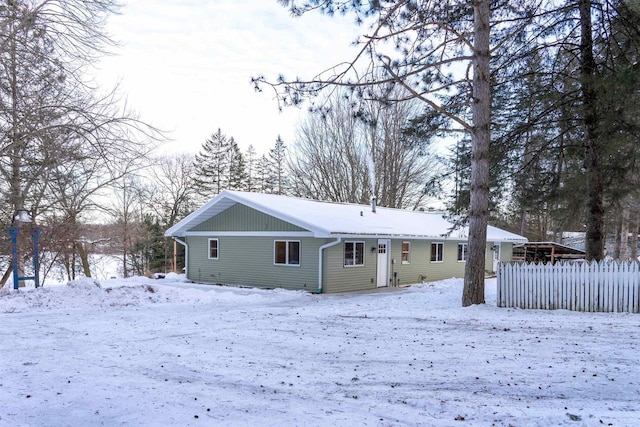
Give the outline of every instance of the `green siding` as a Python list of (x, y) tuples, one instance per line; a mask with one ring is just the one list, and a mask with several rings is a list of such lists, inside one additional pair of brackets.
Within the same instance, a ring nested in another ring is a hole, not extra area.
[(216, 215), (188, 231), (215, 231), (219, 232), (228, 231), (285, 231), (289, 232), (308, 231), (304, 229), (241, 204), (236, 204)]
[[(327, 241), (320, 239), (307, 238), (247, 237), (216, 236), (213, 232), (210, 236), (190, 236), (186, 238), (189, 247), (188, 278), (197, 282), (242, 285), (271, 288), (279, 287), (289, 289), (298, 290), (317, 291), (318, 275), (318, 248)], [(300, 251), (300, 266), (274, 265), (274, 240), (295, 240), (301, 242)], [(219, 240), (218, 254), (219, 258), (215, 260), (208, 259), (208, 238), (215, 238)]]
[[(189, 247), (188, 278), (197, 282), (242, 285), (271, 288), (279, 287), (289, 289), (316, 292), (318, 281), (318, 255), (320, 246), (335, 240), (329, 239), (279, 237), (219, 236), (212, 232), (209, 236), (189, 236), (187, 240)], [(465, 262), (457, 261), (458, 241), (433, 240), (444, 243), (443, 262), (430, 262), (431, 241), (393, 239), (389, 249), (389, 256), (392, 261), (389, 267), (390, 285), (403, 285), (441, 280), (455, 277), (460, 278), (464, 277)], [(377, 252), (372, 252), (371, 248), (377, 247), (378, 239), (345, 239), (340, 243), (324, 250), (323, 273), (323, 292), (329, 293), (350, 291), (377, 289)], [(274, 240), (296, 240), (301, 242), (299, 266), (273, 265)], [(344, 241), (365, 241), (364, 266), (344, 267)], [(219, 242), (219, 260), (208, 260), (208, 238), (217, 238)], [(411, 242), (410, 261), (407, 265), (401, 263), (401, 250), (403, 241)], [(501, 243), (501, 261), (510, 260), (512, 243)], [(493, 242), (487, 244), (486, 264), (489, 272), (493, 267)]]
[[(371, 253), (371, 247), (377, 247), (377, 239), (359, 239), (344, 239), (341, 243), (324, 250), (325, 255), (323, 269), (323, 292), (338, 292), (375, 289), (377, 287), (376, 283), (377, 265), (377, 253)], [(344, 267), (344, 241), (364, 241), (364, 266)]]
[(500, 245), (500, 262), (510, 262), (512, 259), (512, 255), (513, 243), (508, 242), (504, 242), (498, 243), (488, 242), (486, 256), (486, 265), (485, 270), (489, 273), (496, 273), (493, 270), (493, 264), (494, 252), (491, 248), (495, 245)]
[(513, 253), (512, 252), (513, 247), (513, 243), (508, 242), (504, 242), (502, 243), (501, 244), (501, 254), (500, 261), (505, 262), (511, 262)]
[[(393, 239), (391, 243), (390, 253), (391, 263), (389, 269), (390, 285), (404, 285), (441, 280), (451, 278), (464, 278), (465, 262), (457, 261), (458, 251), (458, 243), (465, 242), (437, 240), (433, 241), (444, 243), (443, 262), (430, 262), (432, 241), (410, 239), (400, 240)], [(371, 247), (377, 247), (377, 239), (345, 239), (345, 241), (365, 241), (365, 265), (361, 267), (343, 267), (344, 242), (325, 250), (325, 258), (323, 288), (325, 292), (338, 292), (358, 290), (371, 290), (377, 288), (377, 253), (371, 251)], [(410, 261), (406, 264), (402, 264), (402, 242), (410, 242)], [(493, 260), (492, 243), (487, 243), (487, 270), (491, 270)], [(512, 245), (503, 243), (501, 260), (505, 260), (511, 257), (510, 249)]]
[[(458, 247), (459, 242), (455, 241), (434, 240), (432, 241), (424, 240), (394, 240), (392, 243), (392, 258), (395, 262), (392, 263), (393, 269), (397, 273), (396, 284), (401, 285), (417, 283), (424, 281), (428, 282), (456, 277), (463, 277), (464, 273), (465, 263), (457, 261)], [(442, 262), (431, 262), (431, 242), (443, 243), (443, 258)], [(402, 242), (410, 242), (411, 246), (410, 255), (410, 259), (408, 264), (402, 264), (401, 260)]]

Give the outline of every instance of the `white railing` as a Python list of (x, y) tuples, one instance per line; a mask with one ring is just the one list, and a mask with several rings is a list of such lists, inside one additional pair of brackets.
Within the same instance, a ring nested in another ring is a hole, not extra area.
[(562, 309), (593, 312), (623, 312), (640, 313), (640, 266), (638, 262), (603, 262), (558, 263), (554, 264), (500, 263), (497, 274), (497, 303), (499, 307), (514, 307), (534, 309)]

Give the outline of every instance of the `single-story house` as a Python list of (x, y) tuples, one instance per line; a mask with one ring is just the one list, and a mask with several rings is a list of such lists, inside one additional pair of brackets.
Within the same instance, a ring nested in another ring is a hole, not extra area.
[[(186, 247), (186, 278), (196, 282), (301, 290), (320, 293), (374, 289), (378, 287), (395, 286), (462, 276), (467, 255), (467, 229), (463, 228), (451, 231), (452, 225), (441, 213), (384, 208), (366, 205), (325, 202), (279, 195), (224, 190), (164, 233)], [(489, 225), (487, 232), (487, 269), (495, 271), (496, 261), (511, 261), (513, 243), (526, 243), (526, 238)]]

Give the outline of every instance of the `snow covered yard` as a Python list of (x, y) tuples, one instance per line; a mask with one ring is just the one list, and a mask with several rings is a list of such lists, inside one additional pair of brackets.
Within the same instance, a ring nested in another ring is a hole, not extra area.
[(99, 288), (87, 279), (72, 284), (17, 292), (0, 290), (1, 349), (0, 380), (0, 426), (148, 425), (239, 426), (551, 426), (631, 426), (640, 424), (639, 316), (630, 314), (591, 314), (562, 311), (531, 311), (495, 308), (495, 281), (487, 281), (487, 306), (460, 308), (462, 280), (450, 280), (376, 293), (316, 295), (288, 291), (244, 289), (186, 284), (180, 276), (170, 275), (165, 279), (104, 280)]

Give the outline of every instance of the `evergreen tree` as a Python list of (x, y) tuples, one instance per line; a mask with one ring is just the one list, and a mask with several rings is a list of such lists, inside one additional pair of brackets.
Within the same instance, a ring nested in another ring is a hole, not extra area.
[(229, 167), (228, 189), (235, 190), (245, 190), (247, 185), (247, 178), (246, 165), (242, 154), (237, 144), (233, 138), (231, 138), (228, 154)]
[(246, 183), (245, 187), (246, 191), (251, 192), (256, 191), (256, 185), (255, 181), (256, 167), (258, 159), (257, 154), (253, 145), (249, 145), (245, 154), (244, 157), (246, 165)]
[(272, 170), (272, 165), (270, 160), (264, 153), (257, 162), (256, 175), (256, 191), (263, 193), (273, 193), (274, 185), (272, 179), (273, 175)]
[(286, 147), (280, 136), (278, 136), (274, 146), (269, 152), (269, 159), (271, 164), (270, 171), (271, 175), (270, 180), (273, 184), (273, 192), (276, 194), (285, 194), (287, 185), (285, 165), (286, 159)]
[(218, 131), (210, 136), (203, 145), (200, 151), (195, 157), (196, 175), (194, 178), (194, 185), (198, 194), (206, 200), (216, 195), (229, 186), (229, 172), (230, 168), (229, 153), (232, 146), (233, 139), (229, 140), (219, 128)]
[(525, 53), (502, 67), (495, 67), (502, 76), (521, 75), (520, 79), (495, 78), (507, 82), (496, 87), (494, 107), (495, 141), (508, 150), (505, 156), (512, 164), (506, 168), (514, 179), (504, 178), (505, 190), (515, 190), (514, 208), (519, 214), (520, 230), (533, 239), (547, 239), (549, 232), (587, 228), (587, 255), (589, 259), (600, 259), (603, 255), (606, 220), (619, 218), (620, 203), (631, 203), (629, 197), (636, 192), (636, 165), (639, 157), (637, 140), (639, 120), (638, 112), (640, 39), (638, 11), (630, 8), (626, 2), (605, 1), (596, 5), (588, 0), (569, 0), (551, 6), (537, 28), (549, 35), (545, 38), (523, 38), (521, 51)]
[[(472, 142), (470, 202), (468, 212), (469, 236), (462, 305), (484, 303), (484, 286), (486, 239), (489, 211), (489, 159), (491, 136), (491, 58), (503, 58), (507, 62), (512, 40), (523, 32), (523, 28), (535, 13), (533, 9), (537, 4), (529, 6), (523, 2), (503, 2), (496, 4), (488, 0), (439, 2), (431, 1), (368, 2), (331, 0), (282, 0), (295, 16), (314, 10), (326, 13), (352, 13), (359, 22), (372, 17), (371, 33), (360, 39), (361, 49), (355, 57), (310, 80), (288, 80), (282, 76), (271, 84), (261, 77), (252, 79), (259, 89), (262, 84), (269, 84), (279, 96), (279, 100), (285, 104), (298, 105), (307, 97), (316, 95), (327, 86), (337, 85), (351, 88), (356, 111), (362, 101), (377, 99), (389, 103), (406, 101), (408, 97), (395, 98), (382, 92), (381, 100), (372, 89), (392, 82), (404, 87), (411, 97), (421, 100), (426, 107), (446, 117), (457, 130), (468, 132)], [(458, 69), (467, 69), (466, 74)]]

